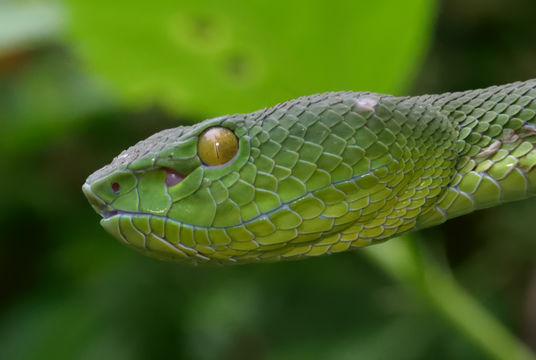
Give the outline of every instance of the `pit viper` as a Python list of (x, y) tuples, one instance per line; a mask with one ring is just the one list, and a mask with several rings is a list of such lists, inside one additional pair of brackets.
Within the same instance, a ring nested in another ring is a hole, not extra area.
[(102, 217), (101, 225), (123, 243), (155, 258), (193, 263), (237, 263), (274, 261), (336, 253), (381, 242), (406, 232), (432, 226), (472, 211), (531, 196), (536, 192), (536, 83), (536, 79), (482, 89), (434, 95), (403, 97), (366, 92), (331, 92), (302, 97), (251, 113), (220, 116), (196, 124), (161, 131), (122, 152), (108, 165), (89, 176), (82, 189), (92, 206)]

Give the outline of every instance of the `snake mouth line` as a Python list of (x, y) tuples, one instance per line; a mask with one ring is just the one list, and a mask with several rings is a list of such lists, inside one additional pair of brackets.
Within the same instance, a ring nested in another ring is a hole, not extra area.
[(104, 218), (101, 220), (107, 220), (115, 216), (135, 216), (156, 217), (170, 220), (167, 216), (158, 215), (154, 214), (150, 214), (142, 212), (128, 211), (113, 209), (112, 210), (106, 209), (100, 209), (99, 214)]
[(123, 213), (117, 210), (109, 210), (103, 209), (100, 211), (100, 215), (104, 218), (102, 219), (107, 219), (117, 215), (119, 215)]

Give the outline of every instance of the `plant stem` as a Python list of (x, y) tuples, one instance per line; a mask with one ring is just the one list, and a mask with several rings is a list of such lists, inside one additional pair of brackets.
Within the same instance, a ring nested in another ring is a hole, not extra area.
[(496, 359), (527, 360), (535, 360), (536, 356), (528, 347), (513, 335), (458, 284), (452, 276), (441, 268), (431, 257), (417, 250), (409, 236), (405, 236), (380, 245), (374, 246), (364, 249), (365, 253), (390, 275), (402, 283), (413, 292), (428, 301), (433, 308), (455, 327), (461, 331), (476, 345), (491, 357)]

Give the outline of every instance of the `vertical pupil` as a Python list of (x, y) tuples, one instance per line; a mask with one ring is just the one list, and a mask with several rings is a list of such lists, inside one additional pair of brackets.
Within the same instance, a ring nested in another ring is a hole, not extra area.
[(120, 184), (116, 182), (115, 182), (111, 184), (112, 191), (115, 193), (118, 193), (120, 189)]

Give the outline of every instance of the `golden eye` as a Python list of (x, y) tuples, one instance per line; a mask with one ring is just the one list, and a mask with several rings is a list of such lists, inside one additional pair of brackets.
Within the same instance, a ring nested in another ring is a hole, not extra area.
[(238, 139), (232, 131), (223, 127), (213, 127), (204, 131), (200, 136), (198, 142), (198, 154), (201, 160), (207, 165), (212, 166), (224, 164), (231, 160), (234, 157), (238, 150)]

